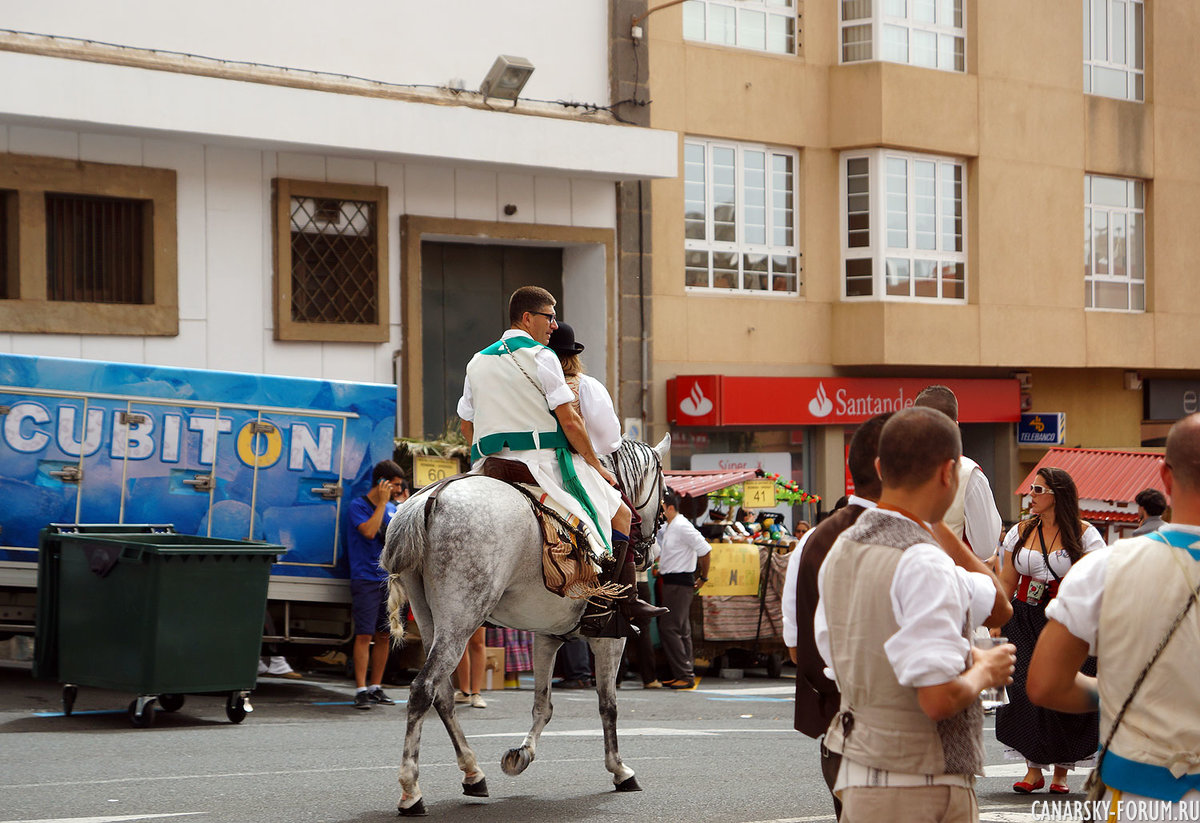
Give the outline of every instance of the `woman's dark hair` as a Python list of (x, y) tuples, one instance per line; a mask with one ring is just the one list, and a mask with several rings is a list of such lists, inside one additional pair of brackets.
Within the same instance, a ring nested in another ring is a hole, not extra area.
[[(1066, 470), (1055, 467), (1042, 467), (1036, 474), (1044, 479), (1044, 484), (1054, 492), (1054, 503), (1055, 521), (1058, 526), (1061, 546), (1067, 553), (1073, 565), (1083, 555), (1082, 542), (1083, 527), (1078, 501), (1078, 493), (1074, 481)], [(1035, 517), (1025, 521), (1027, 525), (1019, 531), (1020, 539), (1016, 548), (1020, 548), (1025, 545), (1030, 534), (1035, 530), (1041, 518)]]

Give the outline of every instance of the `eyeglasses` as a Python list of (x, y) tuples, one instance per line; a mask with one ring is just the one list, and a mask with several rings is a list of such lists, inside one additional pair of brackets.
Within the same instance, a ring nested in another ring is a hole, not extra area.
[(531, 314), (539, 315), (544, 317), (548, 319), (551, 323), (556, 323), (557, 318), (555, 314), (537, 311), (532, 311)]
[(1051, 488), (1038, 484), (1032, 484), (1029, 491), (1033, 494), (1054, 494), (1054, 492)]

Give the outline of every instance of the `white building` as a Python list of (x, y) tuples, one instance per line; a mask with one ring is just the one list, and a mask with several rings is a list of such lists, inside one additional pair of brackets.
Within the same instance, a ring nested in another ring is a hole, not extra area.
[[(285, 4), (223, 0), (198, 5), (132, 0), (106, 5), (70, 0), (20, 4), (2, 0), (0, 10), (0, 288), (0, 351), (399, 384), (403, 432), (439, 432), (459, 390), (468, 354), (495, 338), (507, 320), (496, 308), (513, 287), (532, 281), (562, 294), (559, 311), (588, 343), (589, 370), (617, 384), (616, 181), (675, 176), (677, 135), (619, 123), (610, 88), (610, 4), (604, 0), (526, 0), (519, 8), (477, 0), (429, 3), (368, 0), (344, 7), (300, 0)], [(522, 56), (536, 68), (515, 103), (476, 92), (499, 54)]]

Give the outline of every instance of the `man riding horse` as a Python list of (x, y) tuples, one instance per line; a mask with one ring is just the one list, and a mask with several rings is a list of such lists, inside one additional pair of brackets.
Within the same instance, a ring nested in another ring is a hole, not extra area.
[[(599, 461), (575, 404), (575, 393), (567, 386), (558, 357), (547, 346), (551, 332), (557, 327), (554, 296), (541, 287), (527, 286), (517, 289), (509, 300), (510, 329), (495, 343), (474, 355), (467, 367), (463, 394), (457, 406), (464, 435), (471, 443), (473, 463), (493, 455), (523, 463), (551, 501), (585, 525), (592, 555), (613, 581), (626, 584), (625, 574), (631, 515), (616, 487), (616, 478)], [(647, 618), (667, 612), (637, 598), (635, 586), (625, 584), (615, 599), (627, 620)], [(616, 631), (610, 621), (585, 619), (581, 631), (591, 636)]]

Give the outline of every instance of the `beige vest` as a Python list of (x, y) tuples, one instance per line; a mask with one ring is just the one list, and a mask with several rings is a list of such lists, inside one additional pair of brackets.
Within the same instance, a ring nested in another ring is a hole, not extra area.
[[(821, 607), (825, 609), (834, 667), (841, 692), (840, 710), (831, 722), (825, 740), (827, 747), (860, 765), (908, 774), (983, 774), (982, 705), (978, 700), (956, 715), (935, 724), (920, 707), (916, 689), (899, 685), (883, 645), (899, 628), (892, 610), (890, 592), (895, 570), (905, 547), (933, 540), (928, 532), (911, 522), (869, 509), (839, 537), (825, 562)], [(964, 617), (963, 636), (968, 636), (968, 626)], [(964, 657), (964, 670), (970, 662)]]
[(965, 497), (967, 484), (972, 472), (978, 468), (978, 464), (964, 455), (960, 458), (958, 472), (958, 488), (953, 502), (942, 519), (945, 524), (959, 539), (965, 539)]
[[(1190, 588), (1200, 584), (1200, 563), (1183, 550), (1143, 536), (1117, 541), (1109, 550), (1097, 640), (1098, 676), (1100, 703), (1100, 738), (1103, 742), (1139, 675), (1187, 600)], [(1200, 772), (1200, 687), (1196, 682), (1200, 669), (1200, 603), (1194, 605), (1151, 669), (1122, 720), (1110, 750), (1127, 759), (1170, 769), (1176, 777)]]

